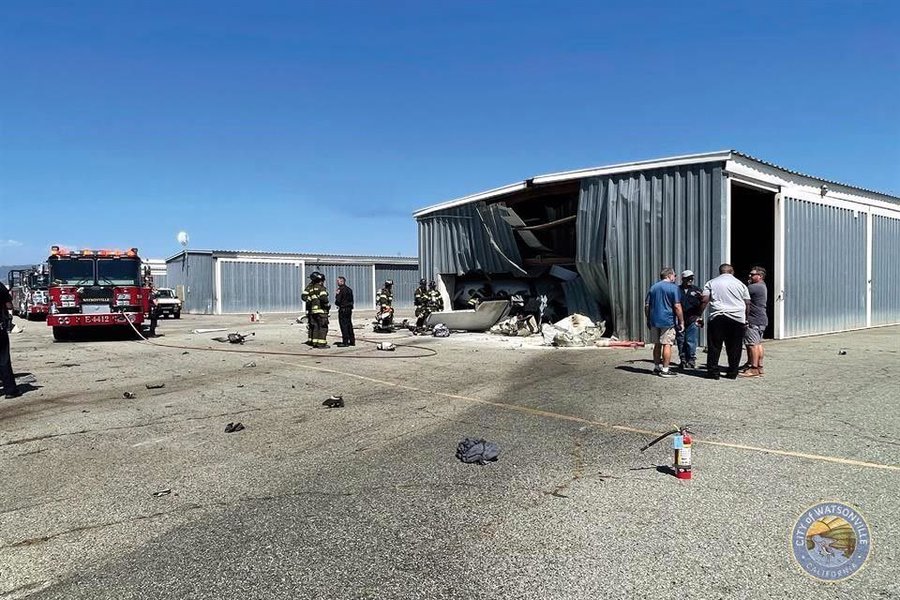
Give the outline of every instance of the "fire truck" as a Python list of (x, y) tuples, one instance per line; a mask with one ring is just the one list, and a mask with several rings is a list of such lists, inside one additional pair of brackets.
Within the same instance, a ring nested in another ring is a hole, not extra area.
[(135, 247), (127, 251), (111, 250), (87, 250), (71, 251), (54, 245), (48, 259), (50, 308), (46, 323), (52, 328), (54, 340), (67, 340), (77, 328), (92, 327), (115, 327), (130, 331), (129, 320), (139, 331), (150, 308), (151, 291), (142, 278), (141, 260)]
[(13, 313), (28, 320), (45, 318), (49, 312), (48, 275), (44, 265), (30, 269), (10, 271), (8, 275), (9, 287), (13, 304)]

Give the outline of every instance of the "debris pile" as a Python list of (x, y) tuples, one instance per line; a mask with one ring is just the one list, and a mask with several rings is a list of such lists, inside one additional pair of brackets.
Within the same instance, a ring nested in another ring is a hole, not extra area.
[(495, 334), (510, 336), (526, 337), (535, 334), (540, 333), (541, 330), (534, 315), (526, 314), (522, 314), (502, 320), (490, 328), (489, 332)]
[(545, 325), (542, 330), (545, 344), (563, 347), (576, 347), (595, 346), (601, 340), (605, 327), (605, 322), (602, 321), (596, 324), (586, 316), (576, 313), (565, 318), (551, 325)]

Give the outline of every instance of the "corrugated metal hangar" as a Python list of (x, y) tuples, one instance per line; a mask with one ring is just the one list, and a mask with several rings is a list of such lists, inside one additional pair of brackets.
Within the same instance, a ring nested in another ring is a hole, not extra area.
[(648, 339), (643, 312), (644, 295), (662, 266), (694, 270), (699, 286), (716, 274), (719, 263), (730, 262), (742, 279), (755, 264), (768, 270), (770, 325), (767, 337), (784, 338), (900, 323), (900, 197), (798, 173), (735, 151), (731, 150), (620, 164), (546, 175), (425, 208), (413, 214), (418, 222), (420, 267), (426, 277), (439, 278), (457, 307), (470, 291), (490, 282), (493, 292), (522, 293), (533, 297), (547, 292), (551, 319), (578, 311), (604, 320), (620, 338)]
[(386, 279), (394, 280), (394, 306), (400, 308), (413, 307), (413, 292), (418, 283), (418, 260), (413, 257), (387, 257), (216, 250), (186, 250), (166, 259), (167, 285), (178, 290), (186, 312), (194, 314), (207, 314), (301, 312), (303, 308), (300, 295), (310, 273), (317, 270), (325, 274), (328, 290), (333, 293), (337, 276), (344, 276), (354, 292), (356, 309), (375, 309), (375, 293)]

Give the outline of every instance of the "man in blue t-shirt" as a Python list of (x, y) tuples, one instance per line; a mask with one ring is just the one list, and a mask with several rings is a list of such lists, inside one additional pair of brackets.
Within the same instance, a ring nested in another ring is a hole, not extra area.
[(653, 371), (662, 377), (671, 377), (675, 374), (670, 371), (671, 349), (676, 340), (676, 330), (680, 331), (684, 329), (684, 318), (681, 302), (681, 291), (675, 283), (675, 270), (667, 266), (660, 271), (660, 280), (649, 289), (645, 302), (645, 314), (654, 346), (653, 354), (655, 366)]

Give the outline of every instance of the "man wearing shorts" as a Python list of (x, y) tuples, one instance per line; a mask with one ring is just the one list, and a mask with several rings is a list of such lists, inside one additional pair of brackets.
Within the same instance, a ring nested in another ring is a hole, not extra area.
[(676, 374), (669, 369), (672, 347), (676, 340), (676, 330), (684, 330), (684, 318), (680, 298), (681, 294), (679, 288), (675, 283), (675, 270), (667, 266), (660, 271), (660, 279), (649, 289), (645, 302), (645, 314), (648, 326), (654, 346), (653, 355), (655, 367), (654, 372), (661, 377), (672, 377)]
[(763, 366), (762, 362), (764, 354), (762, 343), (762, 336), (768, 324), (767, 311), (767, 288), (764, 282), (766, 274), (765, 269), (759, 266), (755, 266), (751, 269), (748, 290), (750, 297), (747, 314), (747, 328), (745, 329), (743, 342), (746, 346), (748, 359), (747, 363), (748, 367), (739, 375), (743, 377), (758, 377), (763, 375)]

